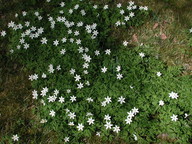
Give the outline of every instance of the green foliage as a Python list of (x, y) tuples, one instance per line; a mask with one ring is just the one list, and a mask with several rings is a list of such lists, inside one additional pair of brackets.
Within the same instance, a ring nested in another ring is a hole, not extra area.
[[(124, 16), (120, 14), (120, 9), (112, 6), (106, 10), (103, 9), (103, 5), (99, 5), (97, 9), (93, 9), (93, 4), (88, 1), (82, 1), (74, 0), (72, 1), (67, 1), (64, 8), (58, 6), (58, 3), (50, 3), (55, 6), (47, 17), (47, 12), (40, 9), (37, 10), (44, 19), (40, 20), (34, 14), (34, 10), (28, 11), (27, 16), (19, 16), (17, 23), (24, 26), (22, 29), (9, 31), (9, 48), (13, 53), (9, 55), (15, 60), (18, 60), (30, 70), (38, 75), (38, 80), (32, 80), (32, 86), (37, 92), (39, 101), (43, 103), (38, 107), (37, 115), (48, 121), (42, 125), (60, 134), (60, 140), (62, 144), (64, 137), (70, 137), (70, 143), (84, 143), (83, 138), (87, 138), (99, 131), (103, 140), (108, 140), (112, 141), (115, 137), (119, 137), (128, 143), (135, 142), (134, 133), (137, 137), (138, 143), (148, 143), (157, 141), (157, 135), (165, 133), (177, 140), (180, 143), (187, 143), (191, 137), (191, 116), (192, 112), (190, 108), (192, 106), (191, 99), (192, 99), (191, 92), (192, 89), (191, 76), (181, 76), (182, 71), (182, 67), (168, 67), (159, 60), (152, 56), (145, 45), (133, 48), (122, 45), (124, 39), (120, 42), (116, 41), (111, 35), (113, 28), (117, 28), (116, 21), (124, 22)], [(149, 16), (150, 12), (145, 10), (133, 9), (135, 16), (119, 27), (122, 28), (136, 27), (142, 25)], [(120, 132), (116, 134), (113, 130), (106, 129), (104, 125), (107, 121), (103, 119), (108, 113), (111, 117), (111, 123), (120, 127)], [(34, 29), (34, 33), (31, 26), (35, 26), (38, 29), (43, 26), (44, 32), (35, 38), (31, 38), (26, 33), (29, 27), (25, 26), (26, 21), (30, 21), (30, 34), (36, 34)], [(88, 70), (89, 74), (85, 74), (82, 66), (85, 62), (78, 50), (83, 47), (85, 56), (90, 56), (91, 60)], [(56, 20), (63, 15), (68, 22), (79, 23), (81, 20), (85, 25), (78, 27), (73, 26), (69, 28), (62, 22)], [(134, 107), (138, 108), (139, 112), (132, 120), (131, 124), (126, 124), (125, 120), (127, 116), (127, 112), (130, 112)], [(75, 74), (79, 74), (84, 85), (82, 89), (77, 88), (77, 84), (79, 84), (69, 72), (71, 68), (76, 69)], [(94, 37), (91, 32), (89, 33), (85, 30), (85, 26), (97, 24), (96, 28), (99, 34)], [(173, 91), (179, 94), (179, 99), (171, 99), (168, 94)], [(111, 97), (112, 102), (105, 106), (101, 106), (102, 102), (105, 101), (106, 97)], [(88, 125), (87, 120), (91, 117), (95, 119), (94, 125)], [(171, 121), (171, 116), (174, 114), (178, 115), (178, 122)], [(69, 14), (70, 8), (74, 8), (78, 3), (80, 8), (73, 11), (73, 14)], [(121, 104), (117, 101), (121, 95), (125, 98), (125, 103)], [(76, 115), (75, 119), (70, 119), (68, 114), (73, 111)], [(82, 123), (84, 127), (83, 131), (78, 131), (77, 126)], [(75, 31), (79, 31), (80, 35), (69, 34), (69, 30)], [(102, 74), (101, 70), (102, 67), (107, 67), (107, 72)], [(45, 87), (49, 89), (44, 97), (42, 92)], [(42, 44), (42, 38), (48, 38), (47, 44)], [(77, 101), (71, 102), (71, 95), (76, 96)], [(49, 102), (51, 96), (56, 96), (55, 102)], [(25, 43), (19, 44), (23, 34), (24, 34)], [(119, 72), (123, 75), (123, 79), (116, 79)], [(166, 105), (160, 106), (159, 104), (160, 99), (164, 101)], [(64, 103), (59, 102), (60, 97), (66, 98)], [(51, 64), (54, 70), (54, 73), (48, 71)], [(57, 46), (53, 45), (54, 40), (60, 41)], [(85, 10), (86, 15), (82, 16), (80, 10)], [(67, 51), (64, 55), (60, 53), (64, 48)], [(94, 54), (97, 49), (101, 54), (97, 56)], [(55, 116), (50, 115), (50, 110), (54, 110)], [(116, 67), (121, 66), (122, 70), (117, 72)], [(64, 36), (68, 42), (61, 43)], [(24, 45), (29, 43), (29, 48), (24, 49)], [(125, 11), (124, 15), (129, 15), (131, 11)], [(94, 102), (88, 102), (87, 98), (92, 98)], [(69, 126), (69, 122), (74, 122), (75, 126)], [(161, 72), (162, 76), (157, 77), (157, 72)], [(47, 78), (41, 78), (43, 73), (46, 74)], [(111, 54), (105, 54), (110, 48)], [(76, 43), (80, 38), (81, 44)], [(94, 116), (87, 116), (88, 112)], [(54, 21), (47, 20), (52, 17)], [(186, 112), (190, 117), (185, 117)], [(127, 9), (124, 5), (122, 9)], [(20, 45), (21, 49), (18, 49), (18, 45)], [(145, 54), (143, 57), (139, 54)], [(67, 90), (71, 91), (69, 94)], [(61, 70), (57, 67), (60, 66)], [(59, 90), (58, 94), (55, 93)]]

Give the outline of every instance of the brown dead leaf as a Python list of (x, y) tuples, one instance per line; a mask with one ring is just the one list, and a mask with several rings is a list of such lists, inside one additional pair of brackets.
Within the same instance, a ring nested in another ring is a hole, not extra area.
[(133, 42), (138, 42), (138, 38), (136, 34), (135, 33), (132, 37)]
[(160, 134), (156, 137), (158, 138), (165, 141), (170, 142), (174, 142), (178, 139), (174, 138), (171, 138), (168, 134), (164, 133)]
[(153, 27), (153, 29), (156, 29), (157, 28), (159, 24), (157, 23), (155, 23)]
[(160, 36), (162, 40), (166, 40), (167, 38), (167, 36), (163, 33), (164, 34), (160, 34), (162, 35)]

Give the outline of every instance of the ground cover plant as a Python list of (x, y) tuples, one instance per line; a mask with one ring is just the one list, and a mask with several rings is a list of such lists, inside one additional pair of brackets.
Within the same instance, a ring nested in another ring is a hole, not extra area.
[[(1, 32), (2, 39), (8, 39), (9, 57), (22, 63), (31, 73), (28, 78), (31, 82), (33, 88), (31, 97), (37, 101), (38, 106), (34, 112), (40, 118), (39, 122), (44, 127), (59, 133), (59, 138), (57, 143), (86, 143), (86, 139), (94, 135), (104, 140), (104, 141), (119, 138), (128, 143), (148, 143), (156, 141), (156, 137), (168, 134), (172, 142), (187, 143), (191, 140), (191, 85), (191, 76), (182, 76), (183, 67), (168, 67), (156, 57), (152, 56), (149, 50), (149, 46), (144, 44), (134, 47), (131, 46), (128, 39), (124, 39), (118, 40), (112, 36), (113, 29), (118, 29), (122, 30), (140, 26), (145, 23), (152, 13), (147, 6), (139, 6), (131, 1), (126, 5), (110, 3), (103, 4), (86, 1), (73, 0), (64, 2), (46, 1), (50, 7), (51, 11), (44, 11), (41, 9), (24, 11), (15, 15), (17, 20), (8, 23), (8, 30)], [(15, 133), (8, 142), (16, 141), (24, 139), (19, 134)]]

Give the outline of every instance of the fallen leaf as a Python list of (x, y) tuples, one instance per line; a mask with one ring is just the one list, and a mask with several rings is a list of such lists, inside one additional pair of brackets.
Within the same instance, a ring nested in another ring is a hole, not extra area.
[(156, 29), (157, 28), (159, 24), (157, 23), (155, 23), (153, 27), (153, 29)]
[(167, 39), (167, 37), (164, 33), (162, 34), (161, 35), (161, 39), (163, 40)]
[(138, 42), (138, 39), (136, 34), (135, 33), (132, 37), (133, 42)]

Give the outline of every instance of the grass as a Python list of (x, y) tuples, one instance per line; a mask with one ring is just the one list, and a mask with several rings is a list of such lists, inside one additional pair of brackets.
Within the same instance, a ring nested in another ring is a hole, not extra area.
[[(114, 30), (114, 36), (118, 39), (124, 39), (131, 40), (131, 45), (137, 45), (144, 43), (152, 48), (153, 54), (170, 65), (181, 65), (185, 66), (186, 70), (183, 74), (192, 74), (192, 70), (191, 47), (188, 45), (189, 41), (186, 30), (188, 30), (192, 24), (192, 19), (190, 11), (192, 11), (192, 7), (190, 7), (192, 1), (188, 0), (178, 0), (166, 2), (155, 0), (147, 0), (139, 1), (137, 3), (149, 6), (157, 14), (145, 24), (141, 27), (137, 28), (133, 28), (123, 32), (119, 30)], [(28, 73), (23, 66), (7, 57), (6, 55), (7, 51), (6, 47), (7, 43), (1, 41), (0, 48), (1, 46), (0, 53), (1, 53), (0, 60), (0, 119), (0, 141), (2, 141), (2, 137), (6, 136), (2, 143), (10, 143), (6, 140), (15, 133), (21, 133), (20, 137), (25, 137), (26, 139), (25, 143), (55, 143), (58, 135), (57, 133), (38, 127), (38, 125), (33, 125), (39, 120), (38, 117), (33, 114), (33, 108), (38, 109), (33, 101), (31, 97), (31, 87), (27, 79), (28, 77)], [(10, 2), (4, 0), (0, 0), (0, 27), (4, 28), (9, 21), (14, 19), (14, 13), (26, 9), (30, 9), (36, 6), (41, 6), (42, 2), (34, 4), (31, 0), (31, 4), (25, 3), (23, 4), (24, 0), (14, 0)], [(160, 135), (157, 137), (168, 143), (174, 142), (167, 135), (165, 136)], [(94, 137), (86, 141), (88, 143), (103, 143), (97, 138)], [(162, 33), (166, 35), (168, 39), (162, 40), (161, 38)], [(124, 144), (119, 140), (116, 140), (110, 144), (120, 143)], [(124, 0), (116, 0), (116, 2), (128, 2)], [(153, 28), (155, 24), (157, 27)]]
[[(148, 1), (144, 0), (143, 2), (139, 1), (137, 2), (143, 5), (148, 5), (157, 14), (153, 16), (153, 19), (149, 19), (147, 23), (146, 23), (141, 27), (134, 29), (136, 28), (134, 28), (123, 33), (123, 37), (128, 39), (132, 39), (131, 43), (134, 45), (138, 45), (142, 43), (144, 43), (151, 46), (154, 53), (158, 57), (159, 57), (169, 65), (182, 65), (186, 67), (186, 69), (185, 73), (187, 74), (191, 74), (192, 67), (191, 64), (191, 48), (189, 45), (189, 38), (187, 34), (187, 30), (192, 26), (192, 18), (190, 12), (191, 10), (192, 12), (192, 7), (190, 7), (190, 4), (192, 4), (192, 1), (183, 0), (179, 1), (173, 1), (169, 3), (171, 4), (164, 2), (160, 1)], [(167, 39), (163, 40), (161, 38), (162, 33), (163, 34), (167, 35)], [(133, 36), (136, 35), (138, 40), (138, 41), (135, 42)], [(116, 37), (119, 37), (122, 32), (120, 31), (118, 36)]]

